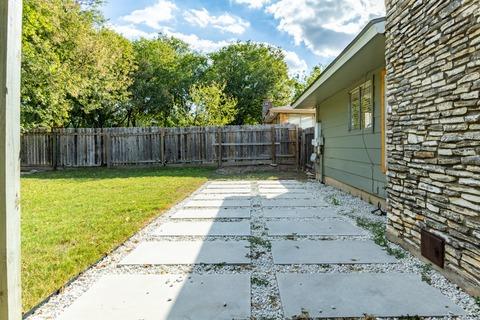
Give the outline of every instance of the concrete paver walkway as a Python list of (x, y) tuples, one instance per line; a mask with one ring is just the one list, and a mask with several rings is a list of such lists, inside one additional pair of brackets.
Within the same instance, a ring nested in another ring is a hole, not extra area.
[[(149, 231), (148, 240), (138, 243), (134, 249), (117, 262), (119, 270), (128, 274), (110, 274), (102, 277), (79, 298), (60, 316), (61, 320), (99, 319), (106, 320), (146, 319), (150, 320), (175, 319), (210, 319), (291, 318), (299, 315), (322, 318), (337, 317), (362, 317), (366, 314), (380, 316), (397, 317), (409, 315), (436, 316), (454, 314), (462, 315), (463, 311), (432, 287), (421, 281), (418, 275), (394, 272), (381, 273), (359, 272), (354, 269), (345, 269), (341, 272), (328, 272), (324, 265), (338, 266), (395, 265), (398, 261), (370, 240), (366, 232), (343, 215), (320, 194), (311, 191), (306, 183), (295, 181), (224, 181), (208, 183), (172, 212), (166, 222)], [(171, 267), (182, 266), (176, 269), (154, 269), (155, 266)], [(300, 272), (295, 271), (306, 266), (319, 266)], [(124, 269), (132, 266), (139, 266), (143, 269)]]

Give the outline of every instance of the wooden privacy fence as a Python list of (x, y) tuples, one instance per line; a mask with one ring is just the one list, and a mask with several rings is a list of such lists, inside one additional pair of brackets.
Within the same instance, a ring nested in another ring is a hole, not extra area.
[(300, 166), (301, 164), (303, 170), (309, 169), (312, 170), (314, 169), (314, 165), (310, 160), (311, 155), (314, 151), (314, 147), (312, 144), (315, 134), (314, 128), (312, 126), (311, 128), (307, 128), (302, 130), (300, 139), (301, 143), (300, 156)]
[(305, 148), (302, 144), (302, 129), (292, 125), (258, 125), (250, 126), (201, 127), (173, 128), (148, 127), (144, 128), (106, 128), (102, 129), (88, 128), (72, 129), (74, 128), (56, 129), (50, 132), (36, 130), (23, 134), (21, 141), (21, 165), (25, 168), (89, 167), (108, 166), (147, 165), (242, 165), (271, 164), (303, 166), (300, 158)]

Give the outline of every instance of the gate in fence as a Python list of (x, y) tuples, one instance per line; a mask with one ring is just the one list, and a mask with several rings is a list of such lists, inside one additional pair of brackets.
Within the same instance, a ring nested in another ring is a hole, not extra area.
[(148, 127), (142, 128), (75, 128), (56, 129), (50, 132), (38, 130), (22, 134), (21, 155), (22, 168), (92, 167), (103, 166), (162, 165), (212, 165), (225, 166), (269, 164), (305, 166), (302, 162), (310, 158), (304, 156), (306, 146), (302, 144), (302, 129), (292, 125), (258, 125), (250, 126), (201, 127), (173, 128)]

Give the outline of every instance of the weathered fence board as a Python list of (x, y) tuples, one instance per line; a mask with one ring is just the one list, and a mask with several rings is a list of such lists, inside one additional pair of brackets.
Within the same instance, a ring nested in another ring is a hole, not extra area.
[(310, 161), (310, 157), (313, 152), (314, 152), (314, 148), (312, 144), (312, 140), (314, 139), (314, 128), (308, 128), (302, 130), (300, 136), (301, 143), (300, 144), (301, 147), (299, 156), (300, 158), (300, 166), (301, 164), (303, 170), (308, 169), (314, 169), (313, 163)]
[(309, 147), (305, 145), (306, 137), (298, 127), (291, 125), (258, 125), (250, 126), (201, 127), (175, 128), (148, 127), (144, 128), (78, 128), (55, 129), (50, 132), (38, 130), (22, 134), (22, 151), (21, 158), (23, 167), (82, 167), (183, 164), (188, 165), (220, 165), (283, 164), (287, 165), (304, 166), (309, 157)]

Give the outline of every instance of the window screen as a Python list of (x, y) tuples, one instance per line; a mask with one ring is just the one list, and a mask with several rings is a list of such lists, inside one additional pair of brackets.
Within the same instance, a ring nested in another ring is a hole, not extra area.
[(373, 112), (372, 83), (371, 81), (367, 81), (350, 92), (350, 129), (352, 130), (364, 128), (369, 128), (373, 127)]
[(365, 128), (369, 128), (373, 127), (373, 114), (372, 91), (372, 86), (370, 81), (368, 81), (362, 86), (361, 93), (361, 101), (362, 127)]
[(350, 93), (350, 114), (351, 120), (350, 129), (354, 130), (356, 129), (360, 129), (361, 125), (360, 104), (360, 90), (361, 89), (357, 88)]

